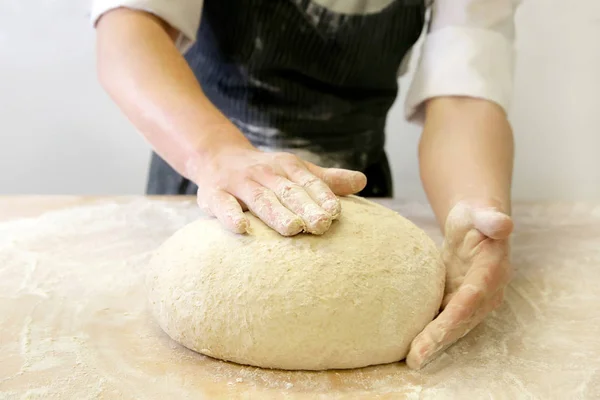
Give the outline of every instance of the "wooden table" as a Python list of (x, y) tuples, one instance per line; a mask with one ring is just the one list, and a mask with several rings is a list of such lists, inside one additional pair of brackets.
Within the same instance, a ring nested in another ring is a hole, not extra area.
[[(517, 204), (515, 211), (517, 226), (513, 248), (516, 273), (503, 306), (438, 360), (420, 372), (409, 371), (403, 363), (346, 371), (308, 372), (272, 371), (218, 361), (189, 351), (170, 340), (153, 321), (146, 305), (143, 281), (145, 264), (151, 251), (177, 229), (196, 218), (198, 213), (192, 198), (0, 197), (0, 392), (0, 399), (373, 399), (381, 398), (440, 399), (453, 398), (560, 399), (600, 399), (600, 204)], [(437, 241), (441, 240), (429, 209), (423, 204), (384, 200), (384, 204), (395, 209), (428, 231)]]

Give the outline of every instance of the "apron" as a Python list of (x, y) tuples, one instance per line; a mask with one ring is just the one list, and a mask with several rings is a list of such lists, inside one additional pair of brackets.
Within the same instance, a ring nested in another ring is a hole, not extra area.
[[(403, 60), (422, 32), (426, 7), (422, 0), (205, 0), (197, 40), (185, 56), (206, 95), (241, 131), (258, 148), (267, 151), (288, 151), (323, 167), (346, 168), (365, 172), (369, 183), (362, 196), (390, 197), (393, 193), (389, 166), (384, 150), (386, 116), (397, 95), (397, 79)], [(197, 186), (182, 177), (157, 155), (153, 153), (147, 189), (148, 194), (195, 194)]]

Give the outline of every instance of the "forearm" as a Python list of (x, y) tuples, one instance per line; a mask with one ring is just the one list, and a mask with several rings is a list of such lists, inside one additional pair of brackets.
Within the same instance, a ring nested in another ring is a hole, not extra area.
[(181, 174), (192, 180), (204, 159), (220, 148), (231, 144), (251, 147), (250, 143), (204, 95), (193, 73), (175, 46), (173, 40), (173, 32), (157, 18), (146, 13), (122, 9), (118, 9), (108, 13), (100, 19), (97, 28), (97, 46), (98, 72), (102, 85), (134, 125), (145, 137), (157, 152)]
[(449, 212), (456, 203), (462, 200), (484, 201), (483, 206), (493, 206), (510, 215), (511, 207), (510, 203), (514, 150), (512, 130), (502, 109), (493, 103), (478, 99), (451, 97), (441, 97), (428, 101), (426, 108), (426, 116), (424, 129), (419, 148), (421, 178), (431, 205), (442, 228)]

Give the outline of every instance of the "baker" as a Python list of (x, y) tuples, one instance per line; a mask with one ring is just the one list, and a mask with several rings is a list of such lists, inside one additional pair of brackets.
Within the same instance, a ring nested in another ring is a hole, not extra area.
[(147, 187), (148, 194), (197, 194), (199, 205), (233, 232), (244, 233), (249, 225), (243, 211), (248, 209), (279, 234), (324, 233), (342, 210), (337, 197), (356, 193), (366, 197), (391, 197), (393, 193), (391, 174), (384, 148), (386, 115), (397, 95), (397, 76), (403, 72), (413, 46), (426, 24), (427, 34), (418, 67), (406, 99), (406, 118), (424, 125), (419, 147), (421, 178), (429, 200), (445, 236), (443, 258), (448, 273), (441, 313), (413, 340), (407, 359), (409, 367), (420, 368), (473, 328), (500, 303), (510, 275), (509, 236), (512, 230), (510, 196), (513, 156), (513, 135), (505, 113), (511, 96), (513, 20), (517, 0), (436, 0), (426, 22), (426, 0), (95, 0), (92, 16), (97, 28), (98, 73), (104, 88), (154, 148)]

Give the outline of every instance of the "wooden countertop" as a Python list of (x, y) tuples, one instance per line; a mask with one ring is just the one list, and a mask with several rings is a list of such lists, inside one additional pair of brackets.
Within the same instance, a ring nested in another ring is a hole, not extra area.
[[(392, 399), (487, 398), (600, 399), (600, 211), (600, 204), (517, 204), (515, 208), (516, 231), (513, 243), (513, 258), (516, 271), (503, 306), (438, 360), (420, 372), (409, 371), (403, 363), (347, 371), (299, 372), (263, 370), (210, 359), (178, 346), (161, 331), (147, 310), (143, 283), (144, 267), (150, 252), (170, 234), (199, 215), (192, 198), (9, 196), (0, 199), (0, 399), (339, 399)], [(427, 206), (388, 199), (381, 202), (413, 220), (439, 242), (441, 238)]]

